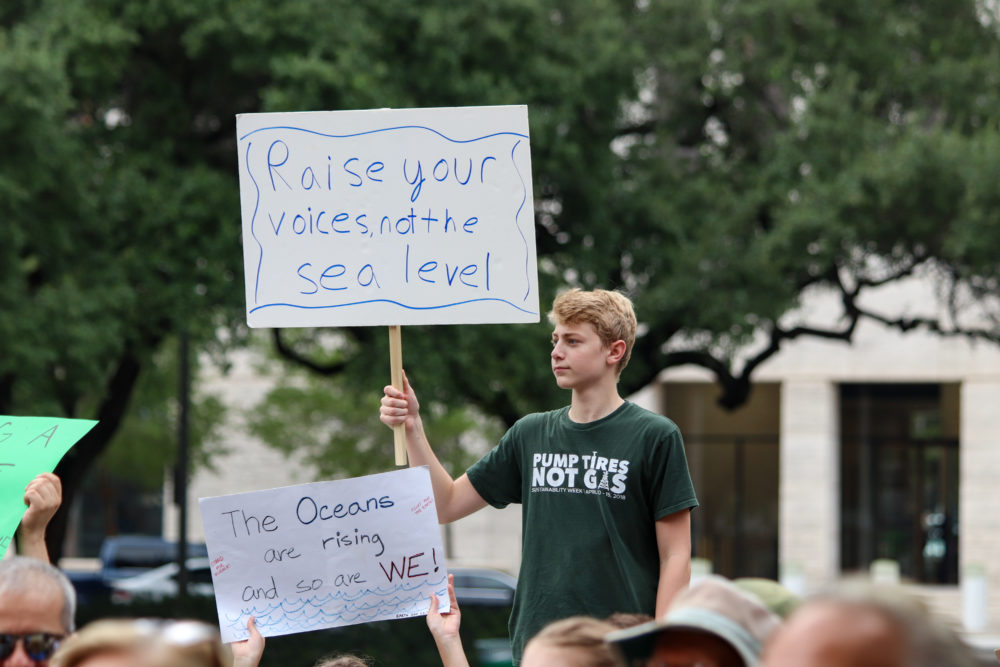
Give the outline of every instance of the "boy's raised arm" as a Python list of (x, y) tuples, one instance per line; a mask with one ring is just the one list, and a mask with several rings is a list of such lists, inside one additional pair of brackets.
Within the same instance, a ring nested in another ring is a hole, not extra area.
[(380, 409), (380, 420), (390, 428), (400, 424), (404, 424), (409, 465), (415, 467), (425, 465), (429, 467), (439, 522), (443, 524), (459, 519), (482, 508), (487, 505), (464, 473), (457, 481), (445, 470), (431, 448), (424, 432), (419, 412), (419, 400), (403, 371), (403, 390), (389, 385), (385, 387)]

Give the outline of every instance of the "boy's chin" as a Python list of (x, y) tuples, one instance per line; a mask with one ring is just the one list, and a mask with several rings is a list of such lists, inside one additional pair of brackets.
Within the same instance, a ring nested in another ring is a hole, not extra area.
[(556, 375), (555, 378), (557, 386), (563, 389), (573, 389), (574, 385), (573, 381), (566, 376)]

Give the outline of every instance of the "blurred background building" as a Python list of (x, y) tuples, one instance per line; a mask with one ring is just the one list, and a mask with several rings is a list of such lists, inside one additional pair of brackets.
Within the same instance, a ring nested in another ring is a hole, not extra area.
[[(1000, 516), (995, 505), (997, 483), (1000, 478), (1000, 351), (994, 346), (918, 332), (901, 333), (868, 321), (860, 325), (851, 344), (814, 338), (793, 340), (758, 370), (751, 398), (744, 407), (729, 413), (716, 405), (717, 390), (706, 372), (688, 367), (671, 368), (636, 400), (675, 419), (685, 436), (691, 471), (701, 503), (693, 520), (694, 555), (708, 560), (714, 571), (730, 576), (774, 577), (804, 592), (847, 573), (870, 572), (914, 586), (936, 608), (975, 630), (996, 629), (1000, 620)], [(919, 315), (931, 302), (929, 281), (912, 280), (877, 292), (867, 306), (881, 311)], [(838, 310), (834, 296), (814, 294), (793, 317), (813, 323)], [(967, 608), (963, 614), (963, 583)]]

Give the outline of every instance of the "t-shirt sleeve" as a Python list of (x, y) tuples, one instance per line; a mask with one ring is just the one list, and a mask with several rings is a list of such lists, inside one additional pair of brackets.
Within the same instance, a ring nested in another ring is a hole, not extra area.
[(511, 503), (520, 503), (522, 496), (522, 481), (518, 433), (518, 424), (515, 424), (502, 438), (494, 448), (468, 469), (467, 474), (472, 485), (483, 499), (493, 507), (502, 508)]
[(654, 518), (658, 520), (681, 510), (697, 507), (698, 503), (689, 471), (682, 437), (679, 429), (671, 423), (671, 427), (664, 434), (654, 454), (654, 469), (657, 473), (653, 480), (655, 492), (654, 501)]

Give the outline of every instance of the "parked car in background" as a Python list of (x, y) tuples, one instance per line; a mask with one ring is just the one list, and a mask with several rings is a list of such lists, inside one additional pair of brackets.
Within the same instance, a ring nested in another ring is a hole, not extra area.
[(449, 569), (449, 573), (453, 575), (456, 595), (459, 606), (508, 606), (512, 604), (517, 581), (515, 577), (502, 571), (485, 568), (470, 568), (454, 567)]
[[(158, 536), (144, 535), (119, 535), (105, 538), (100, 551), (101, 575), (105, 582), (109, 584), (114, 581), (139, 574), (177, 560), (177, 543)], [(187, 557), (207, 557), (207, 546), (203, 543), (187, 543)]]
[(111, 589), (103, 579), (99, 570), (95, 567), (91, 569), (68, 569), (60, 564), (61, 569), (73, 586), (76, 592), (77, 604), (82, 606), (95, 602), (107, 601)]
[[(179, 592), (178, 578), (179, 570), (177, 562), (171, 562), (133, 576), (118, 579), (111, 582), (111, 602), (118, 604), (126, 604), (136, 601), (158, 601), (177, 596)], [(205, 556), (187, 559), (188, 587), (188, 594), (195, 596), (214, 596), (209, 559)]]
[[(458, 568), (448, 568), (455, 581), (456, 597), (460, 606), (510, 606), (513, 602), (514, 592), (516, 588), (516, 578), (502, 571), (485, 568)], [(137, 600), (158, 601), (178, 595), (178, 568), (176, 562), (170, 562), (136, 575), (110, 581), (112, 603), (126, 604)], [(189, 594), (197, 596), (214, 596), (209, 557), (192, 557), (187, 560)]]
[[(109, 599), (114, 581), (140, 574), (177, 560), (177, 543), (158, 536), (148, 535), (118, 535), (106, 537), (103, 542), (97, 559), (77, 558), (63, 560), (72, 562), (64, 570), (77, 592), (78, 603), (82, 605)], [(205, 543), (188, 543), (187, 547), (188, 557), (208, 557)]]

